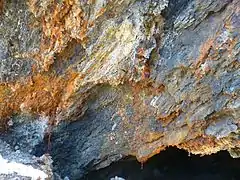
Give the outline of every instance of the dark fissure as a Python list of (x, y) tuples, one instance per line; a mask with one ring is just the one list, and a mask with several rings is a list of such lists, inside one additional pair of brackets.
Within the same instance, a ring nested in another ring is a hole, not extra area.
[(185, 151), (174, 148), (169, 148), (165, 151), (164, 151), (148, 160), (143, 166), (132, 157), (126, 158), (118, 162), (112, 164), (106, 168), (95, 171), (90, 172), (83, 178), (80, 180), (108, 180), (116, 176), (121, 177), (127, 180), (181, 180), (191, 179), (192, 180), (201, 180), (205, 179), (218, 180), (235, 180), (240, 179), (240, 159), (233, 159), (226, 151), (220, 152), (216, 154), (201, 157), (197, 155), (190, 155)]

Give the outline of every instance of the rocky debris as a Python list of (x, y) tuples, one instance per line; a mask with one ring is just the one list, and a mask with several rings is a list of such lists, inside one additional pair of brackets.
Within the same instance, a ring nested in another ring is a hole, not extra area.
[(110, 179), (111, 180), (124, 180), (126, 179), (116, 176)]
[(18, 178), (19, 179), (23, 179), (36, 180), (40, 178), (41, 179), (52, 179), (53, 175), (52, 170), (52, 161), (50, 156), (46, 154), (47, 155), (43, 155), (40, 157), (36, 157), (28, 153), (22, 152), (24, 151), (16, 150), (12, 149), (10, 145), (5, 142), (1, 140), (0, 141), (0, 161), (1, 167), (0, 174), (0, 178), (4, 180), (14, 179)]
[(1, 166), (0, 175), (0, 179), (13, 179), (17, 178), (22, 179), (39, 179), (39, 177), (42, 179), (52, 179), (53, 175), (52, 168), (52, 160), (50, 154), (41, 154), (37, 157), (37, 146), (42, 143), (45, 136), (48, 130), (48, 121), (47, 117), (37, 117), (25, 115), (15, 116), (9, 121), (9, 128), (7, 132), (1, 133), (0, 146), (0, 162)]
[[(239, 135), (240, 103), (239, 93), (240, 85), (239, 61), (240, 57), (240, 16), (239, 12), (240, 2), (236, 0), (182, 0), (123, 0), (97, 0), (93, 1), (67, 0), (32, 0), (26, 1), (10, 0), (0, 2), (0, 120), (1, 140), (8, 144), (13, 152), (20, 151), (22, 155), (40, 156), (48, 152), (53, 160), (53, 171), (57, 173), (56, 177), (74, 179), (80, 178), (89, 171), (105, 167), (128, 155), (136, 156), (139, 161), (144, 162), (154, 155), (171, 146), (187, 150), (189, 153), (207, 155), (226, 149), (234, 157), (238, 157), (240, 145)], [(2, 154), (3, 159), (9, 160)]]

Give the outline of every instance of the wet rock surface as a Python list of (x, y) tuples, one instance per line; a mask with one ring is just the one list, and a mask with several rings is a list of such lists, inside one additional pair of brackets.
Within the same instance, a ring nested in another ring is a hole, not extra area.
[[(50, 0), (30, 1), (14, 0), (1, 0), (0, 5), (0, 138), (2, 144), (0, 150), (2, 157), (11, 160), (5, 153), (8, 146), (13, 153), (20, 152), (21, 156), (41, 156), (48, 153), (53, 162), (51, 168), (54, 173), (48, 177), (78, 179), (84, 176), (87, 172), (103, 168), (129, 155), (136, 157), (142, 163), (171, 145), (194, 154), (209, 155), (225, 149), (234, 157), (239, 157), (240, 142), (239, 137), (240, 101), (239, 95), (240, 79), (239, 61), (240, 57), (240, 4), (238, 0), (212, 0), (208, 1), (192, 0), (160, 0), (137, 0), (113, 1), (98, 0), (94, 1), (66, 0), (60, 1)], [(15, 161), (22, 157), (13, 155)], [(28, 164), (35, 164), (30, 159)]]

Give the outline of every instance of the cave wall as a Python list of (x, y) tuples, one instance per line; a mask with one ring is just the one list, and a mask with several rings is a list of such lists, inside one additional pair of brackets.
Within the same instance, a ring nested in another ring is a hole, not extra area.
[(239, 62), (240, 58), (240, 2), (235, 0), (112, 0), (0, 0), (0, 120), (1, 140), (14, 150), (31, 155), (50, 153), (53, 160), (53, 170), (63, 177), (67, 176), (74, 179), (79, 178), (90, 169), (98, 169), (129, 155), (136, 156), (139, 161), (143, 162), (169, 146), (175, 146), (194, 154), (208, 155), (223, 150), (228, 150), (233, 157), (238, 157), (240, 144), (238, 131), (240, 114), (240, 100), (239, 96), (240, 78)]

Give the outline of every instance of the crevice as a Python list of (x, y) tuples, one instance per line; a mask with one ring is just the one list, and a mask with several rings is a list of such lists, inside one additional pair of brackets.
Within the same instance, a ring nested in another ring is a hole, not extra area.
[(193, 31), (194, 30), (205, 20), (208, 19), (213, 16), (223, 13), (227, 7), (231, 4), (233, 0), (230, 0), (229, 2), (222, 6), (219, 10), (215, 11), (209, 11), (205, 17), (204, 19), (203, 19), (193, 27)]
[(162, 15), (165, 19), (165, 22), (164, 31), (166, 31), (166, 32), (173, 29), (173, 23), (177, 17), (188, 5), (191, 1), (194, 1), (192, 0), (169, 0), (169, 4), (167, 8), (166, 8), (162, 11)]

